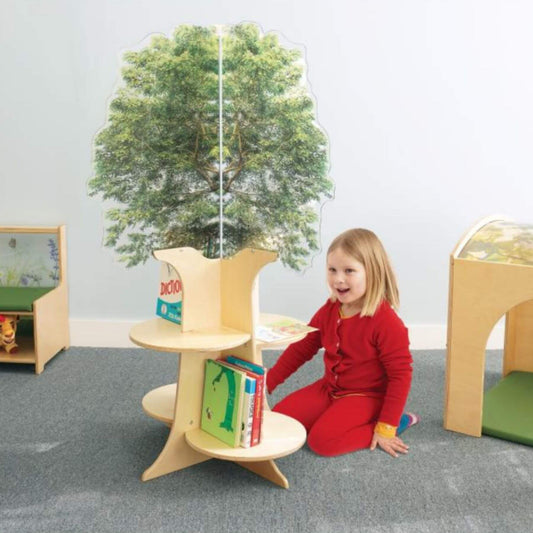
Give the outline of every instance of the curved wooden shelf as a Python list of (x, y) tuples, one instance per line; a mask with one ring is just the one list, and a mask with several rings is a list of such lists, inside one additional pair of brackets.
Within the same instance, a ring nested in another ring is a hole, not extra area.
[(237, 447), (232, 448), (199, 428), (185, 432), (185, 438), (190, 447), (201, 453), (218, 459), (242, 462), (253, 462), (270, 460), (288, 455), (296, 451), (302, 447), (306, 439), (306, 432), (304, 426), (297, 421), (285, 415), (269, 411), (264, 411), (263, 417), (261, 444), (248, 448)]
[[(194, 429), (185, 433), (186, 441), (193, 449), (211, 457), (242, 462), (268, 460), (288, 455), (299, 449), (306, 442), (306, 429), (297, 421), (284, 415), (266, 410), (263, 414), (262, 440), (259, 445), (247, 449), (239, 447), (232, 448), (199, 428)], [(176, 382), (155, 389), (146, 394), (142, 401), (143, 410), (149, 416), (170, 426), (174, 419), (174, 411), (176, 391)]]
[[(299, 334), (272, 341), (264, 341), (257, 339), (257, 346), (261, 349), (268, 349), (284, 347), (297, 341), (305, 337), (308, 333), (299, 333)], [(260, 325), (266, 325), (272, 323), (283, 321), (288, 321), (307, 325), (306, 323), (284, 315), (265, 313), (260, 313), (259, 321)]]
[(206, 329), (200, 329), (182, 333), (180, 326), (162, 318), (155, 318), (133, 326), (130, 332), (130, 339), (136, 344), (145, 348), (167, 352), (195, 352), (218, 351), (238, 347), (250, 340), (251, 334), (225, 327)]
[(171, 425), (174, 419), (174, 412), (177, 384), (173, 383), (171, 384), (162, 386), (152, 390), (145, 395), (142, 400), (142, 406), (143, 410), (147, 415), (168, 425)]

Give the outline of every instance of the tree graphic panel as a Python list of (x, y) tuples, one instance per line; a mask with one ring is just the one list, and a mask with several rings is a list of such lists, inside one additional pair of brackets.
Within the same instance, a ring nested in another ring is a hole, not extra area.
[(179, 26), (171, 38), (157, 36), (142, 51), (126, 53), (121, 85), (110, 105), (108, 123), (95, 140), (95, 176), (90, 182), (90, 192), (115, 203), (106, 213), (109, 222), (105, 243), (115, 248), (129, 267), (145, 261), (154, 249), (188, 246), (203, 250), (207, 257), (219, 256), (219, 235), (220, 175), (222, 175), (224, 253), (229, 255), (247, 246), (277, 250), (283, 263), (297, 269), (303, 266), (309, 253), (318, 248), (317, 237), (318, 209), (333, 187), (327, 176), (327, 139), (316, 123), (313, 103), (303, 83), (303, 66), (300, 51), (283, 48), (274, 34), (262, 35), (255, 24), (242, 24), (225, 29), (222, 39), (223, 59), (223, 142), (222, 159), (219, 151), (218, 36), (214, 28)]

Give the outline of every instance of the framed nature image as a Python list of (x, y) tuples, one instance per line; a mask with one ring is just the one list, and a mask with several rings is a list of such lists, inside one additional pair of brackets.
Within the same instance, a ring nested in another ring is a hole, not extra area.
[(473, 235), (465, 245), (458, 256), (460, 258), (472, 260), (525, 265), (533, 265), (533, 224), (520, 224), (507, 220), (494, 220), (485, 224)]
[(318, 230), (320, 207), (332, 194), (333, 186), (328, 177), (328, 139), (317, 123), (314, 104), (305, 77), (305, 64), (301, 50), (282, 46), (276, 33), (263, 33), (256, 24), (244, 23), (231, 26), (208, 27), (185, 25), (177, 27), (171, 36), (155, 35), (141, 49), (124, 52), (120, 84), (110, 100), (107, 122), (97, 135), (94, 144), (94, 175), (89, 184), (89, 192), (104, 199), (107, 223), (105, 245), (114, 248), (127, 267), (147, 261), (153, 250), (188, 246), (202, 251), (207, 258), (233, 254), (245, 247), (263, 248), (277, 251), (283, 264), (297, 270), (305, 266), (308, 256), (318, 248)]
[(5, 287), (56, 287), (59, 282), (59, 260), (57, 235), (50, 233), (5, 233), (0, 235), (0, 248), (1, 252), (0, 271), (0, 286)]

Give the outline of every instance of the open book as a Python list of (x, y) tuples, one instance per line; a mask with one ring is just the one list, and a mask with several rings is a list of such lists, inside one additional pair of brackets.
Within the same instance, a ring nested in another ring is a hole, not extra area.
[(258, 325), (255, 330), (255, 336), (257, 340), (265, 342), (271, 342), (286, 339), (297, 336), (302, 335), (302, 336), (317, 329), (304, 324), (305, 323), (290, 319), (280, 319)]

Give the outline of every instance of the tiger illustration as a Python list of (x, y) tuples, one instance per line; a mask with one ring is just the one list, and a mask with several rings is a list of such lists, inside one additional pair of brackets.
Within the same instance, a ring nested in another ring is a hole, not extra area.
[(17, 353), (18, 349), (18, 346), (15, 341), (15, 336), (17, 327), (18, 315), (0, 315), (0, 348), (3, 347), (7, 353), (11, 354)]

